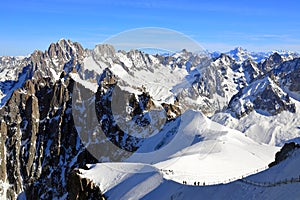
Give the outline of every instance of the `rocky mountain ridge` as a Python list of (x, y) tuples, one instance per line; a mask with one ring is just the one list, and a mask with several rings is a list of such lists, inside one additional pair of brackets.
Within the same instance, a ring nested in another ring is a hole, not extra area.
[[(28, 57), (0, 57), (0, 96), (1, 100), (0, 119), (0, 171), (0, 192), (8, 199), (16, 199), (24, 194), (29, 199), (48, 199), (71, 198), (68, 189), (68, 178), (74, 168), (83, 168), (85, 164), (113, 158), (122, 159), (126, 158), (143, 144), (142, 134), (151, 134), (157, 129), (163, 129), (164, 125), (176, 119), (188, 108), (198, 110), (209, 116), (219, 112), (228, 112), (239, 118), (255, 110), (264, 113), (275, 115), (285, 110), (292, 112), (297, 112), (291, 97), (295, 98), (299, 93), (299, 58), (287, 60), (279, 54), (273, 54), (260, 63), (255, 62), (251, 57), (240, 63), (224, 53), (215, 59), (205, 55), (198, 55), (184, 50), (171, 56), (151, 55), (135, 50), (127, 52), (117, 51), (110, 45), (98, 45), (92, 50), (85, 49), (78, 43), (67, 40), (61, 40), (50, 45), (46, 52), (36, 51)], [(106, 143), (108, 138), (125, 151), (113, 151), (108, 148), (106, 156), (94, 158), (98, 147)], [(151, 123), (161, 125), (151, 129), (146, 133), (136, 131), (134, 125), (146, 127)], [(95, 124), (95, 128), (101, 128), (106, 136), (105, 138), (95, 138), (93, 130), (87, 130)], [(117, 120), (128, 119), (129, 128), (124, 131), (123, 122)], [(114, 105), (126, 105), (126, 112), (122, 113), (122, 108), (118, 111)], [(95, 112), (96, 119), (81, 116), (91, 116), (89, 112)], [(263, 88), (257, 93), (252, 89), (258, 87)], [(136, 132), (138, 137), (131, 137), (131, 132)]]

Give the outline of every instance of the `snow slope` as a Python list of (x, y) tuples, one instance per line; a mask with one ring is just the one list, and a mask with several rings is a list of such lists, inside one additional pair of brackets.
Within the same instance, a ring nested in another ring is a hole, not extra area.
[(149, 140), (143, 143), (142, 147), (124, 163), (100, 163), (96, 165), (92, 165), (90, 170), (82, 170), (82, 176), (92, 179), (99, 185), (102, 191), (112, 199), (118, 199), (122, 197), (126, 197), (126, 199), (139, 199), (156, 188), (167, 183), (177, 184), (172, 181), (180, 183), (186, 181), (188, 185), (193, 185), (195, 182), (208, 185), (212, 185), (234, 181), (248, 174), (255, 173), (264, 169), (269, 163), (273, 161), (275, 154), (280, 148), (259, 144), (250, 139), (240, 132), (227, 128), (208, 119), (202, 113), (190, 110), (187, 110), (182, 116), (180, 125), (177, 134), (173, 135), (169, 142), (156, 151), (148, 152), (162, 142), (164, 131), (156, 135), (154, 139)]
[(252, 176), (244, 177), (231, 183), (206, 186), (201, 185), (197, 186), (184, 185), (164, 178), (164, 174), (158, 170), (146, 164), (118, 163), (111, 163), (91, 165), (89, 170), (81, 170), (82, 176), (92, 179), (101, 189), (109, 199), (191, 199), (237, 199), (241, 200), (256, 199), (298, 199), (300, 194), (299, 185), (300, 187), (300, 178), (299, 180), (300, 171), (299, 167), (300, 161), (300, 151), (295, 151), (292, 156), (275, 166)]
[[(160, 169), (167, 170), (171, 170), (174, 172), (168, 174), (167, 178), (180, 182), (184, 180), (191, 182), (200, 180), (211, 183), (216, 182), (221, 182), (236, 178), (264, 167), (273, 160), (274, 155), (278, 148), (270, 146), (259, 144), (250, 139), (240, 132), (226, 127), (212, 121), (199, 112), (188, 110), (181, 117), (181, 122), (178, 131), (168, 144), (158, 150), (150, 152), (149, 149), (154, 149), (160, 144), (162, 140), (159, 135), (155, 138), (149, 141), (144, 142), (140, 149), (127, 160), (131, 162), (139, 162), (151, 164)], [(141, 152), (148, 152), (150, 153), (139, 153)], [(160, 134), (164, 135), (164, 131)]]
[[(268, 169), (262, 172), (233, 182), (228, 184), (203, 187), (196, 187), (180, 185), (171, 181), (165, 181), (151, 193), (146, 195), (144, 199), (157, 199), (155, 198), (164, 199), (237, 199), (241, 200), (246, 199), (284, 199), (299, 199), (300, 192), (299, 188), (300, 182), (291, 183), (292, 178), (299, 181), (300, 169), (299, 170), (300, 158), (300, 151), (296, 152), (289, 158), (278, 165)], [(284, 180), (288, 180), (286, 184), (280, 184)], [(268, 186), (269, 182), (275, 186)], [(257, 184), (257, 185), (249, 184), (249, 182)], [(259, 184), (267, 186), (257, 186)]]
[(101, 191), (111, 199), (116, 199), (120, 200), (122, 199), (126, 200), (131, 199), (140, 199), (146, 194), (150, 192), (160, 185), (163, 181), (163, 177), (159, 170), (149, 165), (144, 164), (132, 163), (101, 163), (94, 165), (89, 165), (90, 169), (88, 170), (80, 170), (82, 174), (81, 176), (90, 178), (98, 185), (100, 186)]
[(238, 120), (238, 119), (233, 117), (228, 113), (219, 113), (214, 115), (211, 119), (225, 126), (242, 132), (246, 135), (254, 140), (254, 141), (277, 146), (281, 146), (285, 143), (291, 141), (300, 142), (300, 117), (299, 113), (300, 107), (300, 103), (297, 101), (292, 99), (292, 102), (295, 103), (297, 113), (292, 113), (288, 111), (284, 111), (276, 115), (272, 116), (266, 116), (256, 112), (255, 110)]

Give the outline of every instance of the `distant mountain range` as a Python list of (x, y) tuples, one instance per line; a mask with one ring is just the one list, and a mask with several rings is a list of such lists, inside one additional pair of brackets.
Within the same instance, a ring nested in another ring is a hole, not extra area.
[[(252, 52), (242, 48), (243, 47), (238, 47), (234, 49), (229, 51), (230, 52), (225, 52), (226, 55), (228, 55), (234, 59), (235, 59), (236, 62), (241, 63), (248, 59), (249, 58), (258, 63), (264, 60), (274, 53), (277, 53), (283, 57), (288, 60), (297, 57), (299, 57), (299, 53), (297, 52), (282, 50), (275, 50), (267, 52)], [(210, 54), (214, 57), (217, 57), (222, 53), (217, 51)]]
[[(299, 142), (300, 76), (300, 54), (287, 51), (275, 51), (263, 53), (248, 52), (240, 47), (226, 53), (195, 53), (184, 50), (174, 53), (164, 52), (151, 54), (142, 50), (118, 51), (108, 44), (101, 44), (92, 49), (84, 49), (79, 43), (63, 39), (52, 43), (46, 51), (37, 50), (27, 57), (0, 56), (0, 198), (13, 199), (106, 199), (155, 199), (164, 191), (163, 199), (195, 199), (201, 195), (210, 198), (211, 191), (220, 190), (214, 198), (249, 199), (262, 198), (267, 193), (284, 188), (299, 196), (295, 186), (300, 171), (294, 168), (299, 162), (298, 146), (291, 142)], [(288, 142), (292, 147), (284, 148), (282, 154), (276, 156), (277, 162), (268, 170), (268, 165), (275, 160), (275, 155)], [(274, 182), (272, 187), (260, 187), (259, 183)], [(284, 193), (278, 192), (271, 195), (272, 199)], [(286, 172), (277, 177), (276, 173), (282, 169)], [(288, 183), (285, 187), (280, 183), (286, 179)], [(238, 190), (235, 196), (227, 191)], [(292, 195), (287, 195), (288, 199), (293, 199)], [(208, 188), (204, 185), (215, 185)], [(267, 170), (259, 174), (255, 174), (263, 170)]]

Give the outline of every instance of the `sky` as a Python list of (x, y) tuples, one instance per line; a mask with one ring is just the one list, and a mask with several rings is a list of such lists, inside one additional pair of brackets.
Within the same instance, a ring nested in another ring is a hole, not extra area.
[(258, 0), (245, 1), (241, 0), (237, 1), (211, 0), (196, 1), (188, 0), (183, 1), (175, 0), (124, 0), (120, 1), (90, 0), (18, 0), (12, 1), (0, 0), (0, 55), (28, 55), (36, 49), (46, 50), (50, 44), (64, 38), (81, 43), (84, 48), (93, 48), (97, 44), (102, 43), (111, 37), (125, 31), (146, 27), (158, 27), (177, 31), (197, 41), (202, 47), (211, 51), (227, 51), (238, 46), (245, 48), (251, 51), (288, 50), (300, 52), (300, 16), (299, 12), (300, 2), (296, 0), (292, 1)]

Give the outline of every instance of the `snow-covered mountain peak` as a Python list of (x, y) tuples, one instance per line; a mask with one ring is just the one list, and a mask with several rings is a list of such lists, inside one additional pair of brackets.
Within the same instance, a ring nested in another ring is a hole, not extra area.
[(243, 47), (237, 47), (232, 50), (228, 52), (230, 53), (233, 54), (242, 54), (246, 52), (247, 52), (247, 50), (242, 48)]
[(251, 52), (246, 49), (240, 48), (242, 47), (238, 47), (226, 53), (228, 55), (235, 59), (236, 62), (240, 64), (249, 58), (250, 58), (256, 62), (260, 62), (266, 58), (268, 57), (268, 55), (264, 53)]
[(217, 62), (221, 65), (229, 65), (233, 63), (234, 63), (234, 59), (228, 55), (227, 54), (223, 54), (223, 52), (216, 60), (215, 62)]
[(276, 67), (278, 67), (284, 60), (282, 56), (276, 52), (272, 54), (262, 62), (260, 63), (259, 64), (260, 69), (265, 73), (269, 72), (270, 71)]
[(71, 59), (75, 57), (80, 59), (81, 58), (84, 56), (85, 52), (83, 48), (80, 44), (76, 42), (72, 42), (71, 40), (61, 39), (55, 43), (51, 43), (46, 53), (45, 51), (45, 54), (47, 54), (53, 63), (54, 65), (59, 66), (57, 65), (62, 65), (66, 62), (70, 61)]
[(250, 52), (249, 52), (245, 49), (242, 48), (242, 47), (238, 47), (232, 50), (227, 53), (225, 54), (227, 54), (232, 57), (232, 58), (236, 60), (236, 62), (241, 63), (247, 59), (247, 58), (251, 58), (252, 57)]
[(276, 51), (272, 51), (269, 53), (274, 53), (276, 52), (281, 55), (287, 58), (291, 58), (287, 60), (289, 60), (300, 56), (300, 54), (298, 52), (285, 50), (274, 50)]
[(267, 58), (276, 53), (277, 54), (281, 56), (285, 61), (287, 60), (291, 60), (297, 57), (299, 57), (299, 53), (290, 51), (280, 50), (265, 52), (258, 52), (248, 51), (248, 50), (241, 47), (238, 47), (225, 53), (226, 54), (232, 57), (239, 64), (250, 58), (256, 62), (257, 63), (264, 62)]
[(278, 62), (282, 61), (282, 56), (277, 52), (272, 53), (269, 57), (268, 60), (273, 60), (274, 62)]
[(112, 45), (108, 44), (100, 44), (96, 45), (93, 51), (95, 54), (103, 56), (104, 58), (113, 57), (114, 57), (116, 52), (114, 47)]

